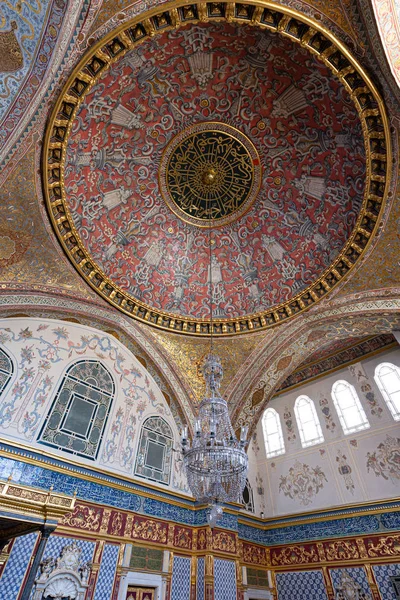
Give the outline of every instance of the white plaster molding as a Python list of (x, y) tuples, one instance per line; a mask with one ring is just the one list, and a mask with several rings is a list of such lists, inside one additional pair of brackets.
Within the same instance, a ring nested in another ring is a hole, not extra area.
[(118, 595), (118, 600), (125, 600), (127, 595), (128, 585), (135, 586), (151, 587), (155, 588), (155, 600), (164, 600), (165, 594), (165, 583), (162, 575), (151, 573), (132, 572), (128, 572), (121, 576), (120, 588)]

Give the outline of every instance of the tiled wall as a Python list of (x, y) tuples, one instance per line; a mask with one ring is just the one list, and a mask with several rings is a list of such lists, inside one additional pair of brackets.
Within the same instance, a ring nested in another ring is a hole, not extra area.
[(95, 593), (94, 600), (110, 600), (112, 593), (118, 557), (119, 545), (106, 544), (103, 553)]
[(37, 538), (37, 534), (33, 533), (26, 536), (17, 538), (13, 545), (11, 553), (0, 581), (0, 598), (6, 600), (16, 600), (18, 596)]
[(188, 600), (190, 597), (190, 579), (191, 559), (187, 557), (175, 556), (173, 562), (173, 569), (171, 591), (171, 600)]
[(310, 571), (277, 573), (276, 577), (276, 581), (278, 596), (278, 600), (328, 600), (323, 575), (321, 570), (314, 570)]
[(215, 600), (236, 600), (236, 580), (235, 563), (231, 561), (219, 559), (214, 559), (214, 588)]
[(383, 600), (397, 600), (393, 587), (390, 581), (390, 577), (396, 576), (400, 576), (400, 564), (393, 564), (389, 565), (377, 565), (373, 567), (374, 574), (379, 591), (379, 592)]
[(204, 600), (205, 596), (205, 591), (204, 587), (205, 583), (204, 576), (205, 578), (205, 561), (204, 557), (199, 557), (197, 563), (197, 571), (196, 594), (196, 600)]

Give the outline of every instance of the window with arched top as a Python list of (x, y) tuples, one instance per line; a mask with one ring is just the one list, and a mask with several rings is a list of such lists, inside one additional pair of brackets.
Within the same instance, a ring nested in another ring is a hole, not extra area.
[(252, 487), (248, 479), (246, 477), (246, 483), (242, 493), (242, 498), (243, 508), (248, 511), (254, 513), (254, 505), (253, 492)]
[(374, 377), (380, 391), (395, 421), (400, 420), (400, 368), (393, 364), (385, 362), (380, 364), (376, 368)]
[(6, 387), (10, 380), (14, 371), (13, 363), (10, 357), (5, 351), (0, 348), (0, 396)]
[(324, 439), (319, 420), (314, 403), (308, 396), (302, 395), (297, 398), (294, 407), (297, 424), (299, 430), (302, 447), (306, 447), (321, 443), (325, 440)]
[(262, 420), (262, 425), (267, 458), (269, 458), (280, 455), (285, 453), (285, 447), (279, 415), (275, 409), (271, 408), (267, 408), (264, 413)]
[(356, 391), (353, 385), (344, 380), (337, 380), (332, 387), (332, 397), (337, 413), (339, 417), (344, 434), (349, 434), (369, 428), (370, 425)]
[(112, 376), (101, 362), (94, 360), (83, 360), (75, 363), (67, 369), (57, 390), (51, 407), (47, 415), (39, 435), (38, 441), (43, 444), (93, 460), (97, 458), (110, 409), (115, 393), (115, 386)]
[(170, 427), (166, 421), (160, 417), (153, 416), (147, 419), (142, 426), (139, 443), (136, 461), (135, 474), (148, 479), (169, 485), (172, 462), (173, 435)]

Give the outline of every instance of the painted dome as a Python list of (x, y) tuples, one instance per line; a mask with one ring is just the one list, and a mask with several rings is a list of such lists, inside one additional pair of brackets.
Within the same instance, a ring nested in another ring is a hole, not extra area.
[[(318, 284), (341, 255), (355, 229), (365, 195), (366, 155), (360, 118), (348, 91), (325, 64), (300, 45), (273, 32), (227, 22), (188, 24), (147, 38), (110, 64), (91, 84), (74, 117), (66, 144), (63, 179), (65, 203), (74, 234), (88, 259), (86, 276), (94, 266), (102, 282), (94, 284), (113, 302), (136, 316), (153, 315), (149, 321), (162, 326), (165, 319), (181, 322), (205, 323), (210, 319), (209, 298), (210, 276), (213, 284), (213, 317), (224, 324), (268, 313), (274, 314), (298, 297), (300, 310), (308, 304), (300, 296), (317, 283), (322, 291), (311, 293), (312, 302), (331, 288), (333, 282)], [(212, 266), (208, 267), (211, 228)], [(346, 261), (344, 271), (348, 271), (354, 261)], [(297, 310), (286, 309), (286, 317)]]

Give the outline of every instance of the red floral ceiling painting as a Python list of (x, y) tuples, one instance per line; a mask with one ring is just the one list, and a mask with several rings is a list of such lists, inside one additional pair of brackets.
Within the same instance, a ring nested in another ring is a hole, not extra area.
[[(214, 317), (231, 319), (265, 310), (286, 301), (317, 279), (340, 253), (356, 223), (364, 192), (365, 154), (360, 120), (348, 93), (325, 66), (304, 49), (273, 33), (225, 23), (188, 26), (153, 37), (112, 65), (91, 89), (75, 118), (69, 139), (65, 169), (66, 197), (77, 231), (87, 250), (109, 279), (135, 298), (157, 310), (195, 319), (209, 319), (209, 234), (207, 222), (190, 218), (191, 202), (186, 198), (186, 210), (173, 195), (172, 170), (178, 179), (193, 170), (193, 185), (205, 185), (205, 206), (218, 181), (228, 189), (237, 184), (227, 218), (213, 220), (212, 237), (213, 251)], [(228, 173), (229, 167), (213, 167), (211, 158), (229, 135), (235, 140), (229, 156), (242, 152), (244, 158), (237, 170)], [(189, 148), (186, 141), (197, 139)], [(207, 140), (200, 139), (206, 129)]]

